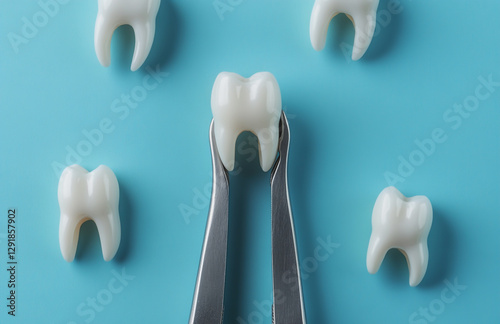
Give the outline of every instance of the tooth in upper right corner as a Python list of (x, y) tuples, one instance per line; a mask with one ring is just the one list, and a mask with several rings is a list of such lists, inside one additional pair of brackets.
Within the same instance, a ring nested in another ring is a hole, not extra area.
[(94, 41), (96, 54), (101, 65), (106, 67), (110, 65), (110, 49), (112, 36), (116, 28), (122, 25), (130, 25), (134, 29), (135, 37), (135, 47), (131, 66), (131, 70), (135, 71), (140, 68), (145, 61), (151, 49), (154, 40), (156, 21), (156, 17), (160, 6), (161, 0), (98, 0), (98, 13), (95, 28), (95, 36)]
[(274, 76), (268, 72), (257, 73), (249, 78), (245, 78), (235, 73), (222, 72), (218, 76), (213, 86), (211, 102), (214, 124), (214, 129), (217, 149), (222, 162), (228, 171), (233, 171), (235, 164), (235, 147), (238, 136), (245, 131), (250, 131), (257, 136), (259, 144), (259, 157), (262, 170), (266, 173), (273, 165), (277, 156), (279, 137), (279, 125), (282, 108), (280, 88)]
[(379, 3), (379, 0), (316, 0), (311, 16), (310, 27), (310, 37), (312, 45), (315, 50), (320, 51), (324, 48), (326, 41), (327, 33), (330, 22), (337, 14), (342, 13), (346, 14), (354, 24), (355, 30), (355, 37), (352, 56), (352, 60), (358, 60), (364, 55), (372, 40), (376, 25), (376, 14)]

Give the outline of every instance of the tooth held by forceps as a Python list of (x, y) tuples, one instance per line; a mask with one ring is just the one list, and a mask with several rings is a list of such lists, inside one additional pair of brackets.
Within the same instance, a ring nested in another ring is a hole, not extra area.
[(88, 220), (94, 221), (98, 229), (101, 242), (103, 256), (105, 261), (109, 261), (116, 255), (121, 239), (121, 228), (118, 208), (119, 198), (119, 189), (117, 180), (111, 169), (102, 165), (90, 173), (79, 165), (72, 165), (63, 170), (60, 178), (58, 190), (58, 198), (61, 212), (60, 217), (59, 237), (61, 253), (67, 262), (72, 262), (75, 256), (79, 237), (80, 226)]
[(155, 32), (156, 18), (160, 5), (161, 0), (98, 0), (98, 13), (95, 28), (95, 38), (94, 40), (96, 53), (101, 65), (106, 67), (110, 65), (110, 50), (112, 35), (117, 27), (127, 24), (133, 27), (135, 34), (135, 48), (131, 68), (132, 71), (136, 71), (145, 61), (149, 53), (153, 43)]
[(235, 149), (236, 141), (240, 133), (247, 131), (253, 132), (258, 137), (260, 162), (262, 170), (266, 172), (271, 168), (276, 159), (278, 149), (279, 133), (279, 125), (282, 107), (280, 88), (274, 76), (268, 72), (257, 73), (247, 79), (235, 73), (224, 72), (219, 74), (214, 84), (212, 94), (212, 109), (214, 120), (215, 136), (220, 157), (226, 169), (232, 172), (235, 162)]

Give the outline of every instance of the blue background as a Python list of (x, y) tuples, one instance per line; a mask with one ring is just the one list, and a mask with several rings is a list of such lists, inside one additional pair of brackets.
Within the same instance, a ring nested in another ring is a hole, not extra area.
[[(309, 323), (500, 323), (500, 269), (500, 198), (500, 87), (496, 86), (465, 119), (452, 111), (454, 105), (472, 100), (481, 78), (500, 81), (499, 2), (494, 0), (472, 1), (401, 1), (398, 14), (388, 12), (389, 0), (382, 0), (379, 7), (379, 26), (369, 50), (359, 62), (351, 62), (349, 49), (355, 36), (351, 22), (343, 15), (336, 17), (330, 26), (326, 49), (315, 53), (309, 41), (309, 20), (314, 1), (236, 1), (220, 16), (212, 1), (162, 1), (154, 43), (146, 64), (138, 72), (129, 72), (135, 35), (130, 27), (120, 27), (113, 36), (111, 67), (99, 66), (93, 43), (97, 1), (68, 1), (45, 21), (37, 1), (0, 1), (0, 269), (5, 269), (7, 253), (6, 226), (8, 208), (17, 208), (18, 252), (18, 308), (15, 320), (6, 314), (7, 271), (0, 271), (0, 323), (184, 323), (188, 322), (206, 221), (211, 180), (211, 157), (208, 141), (211, 87), (219, 71), (237, 72), (247, 77), (258, 71), (272, 71), (279, 83), (291, 130), (289, 184), (303, 274), (305, 308)], [(271, 323), (269, 304), (272, 292), (269, 175), (260, 172), (254, 149), (237, 157), (243, 171), (231, 177), (231, 215), (225, 323)], [(54, 165), (67, 165), (68, 150), (77, 149), (85, 138), (83, 131), (96, 129), (102, 120), (112, 123), (111, 132), (85, 152), (79, 163), (90, 171), (103, 163), (112, 168), (120, 182), (121, 197), (122, 242), (117, 257), (108, 263), (103, 261), (97, 230), (91, 221), (83, 225), (75, 262), (66, 264), (60, 253), (58, 239), (59, 209), (57, 199), (58, 172)], [(365, 259), (371, 228), (371, 211), (378, 193), (392, 182), (387, 180), (388, 171), (397, 176), (400, 159), (409, 160), (412, 155), (419, 165), (405, 171), (395, 184), (406, 196), (421, 194), (428, 196), (434, 207), (434, 222), (429, 239), (430, 259), (427, 274), (419, 287), (409, 288), (407, 264), (402, 254), (390, 252), (376, 275), (367, 274)], [(436, 129), (442, 129), (446, 139), (420, 161), (415, 142), (430, 138)], [(112, 103), (133, 91), (144, 99), (126, 114)], [(22, 37), (23, 25), (36, 18), (40, 26), (24, 43), (12, 47), (10, 40), (16, 34)], [(155, 90), (140, 92), (148, 67), (163, 72)], [(322, 239), (336, 244), (321, 262), (313, 256)], [(120, 292), (110, 295), (108, 285), (124, 270), (128, 277)], [(107, 304), (92, 312), (87, 300), (100, 297)], [(251, 149), (252, 136), (242, 135), (238, 144)], [(445, 288), (456, 282), (461, 288), (454, 293)], [(427, 319), (420, 313), (428, 307)]]

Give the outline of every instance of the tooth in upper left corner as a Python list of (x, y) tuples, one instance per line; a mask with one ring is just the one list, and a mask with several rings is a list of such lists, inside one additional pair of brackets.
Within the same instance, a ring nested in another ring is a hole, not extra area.
[(320, 51), (324, 48), (326, 41), (327, 33), (330, 22), (337, 14), (342, 13), (346, 14), (353, 23), (355, 28), (355, 38), (353, 46), (352, 59), (357, 61), (364, 55), (372, 40), (376, 25), (376, 12), (379, 4), (379, 0), (316, 0), (313, 9), (310, 22), (310, 37), (312, 45), (315, 50)]
[(60, 208), (60, 216), (59, 237), (61, 253), (67, 262), (73, 262), (76, 253), (81, 225), (88, 220), (94, 221), (99, 233), (104, 261), (109, 261), (114, 257), (119, 247), (121, 236), (121, 227), (118, 207), (119, 201), (119, 188), (117, 178), (109, 167), (102, 165), (90, 173), (80, 165), (72, 165), (63, 170), (59, 181), (58, 192), (58, 197)]
[(145, 61), (151, 49), (154, 39), (156, 24), (156, 17), (160, 6), (161, 0), (98, 0), (98, 13), (95, 28), (95, 36), (94, 40), (96, 53), (99, 61), (105, 67), (109, 66), (111, 58), (110, 49), (112, 36), (116, 28), (122, 25), (129, 25), (134, 29), (135, 37), (135, 47), (131, 66), (131, 70), (135, 71), (140, 68)]

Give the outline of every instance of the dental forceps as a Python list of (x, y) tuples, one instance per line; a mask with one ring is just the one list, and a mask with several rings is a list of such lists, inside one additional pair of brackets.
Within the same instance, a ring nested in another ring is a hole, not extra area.
[[(272, 221), (272, 261), (273, 283), (273, 324), (306, 324), (296, 243), (288, 189), (287, 175), (288, 153), (290, 138), (289, 125), (284, 112), (282, 112), (280, 122), (280, 135), (278, 147), (278, 156), (271, 173)], [(211, 201), (195, 290), (189, 324), (221, 324), (223, 320), (223, 312), (227, 249), (229, 205), (229, 175), (222, 162), (218, 153), (214, 130), (213, 120), (210, 127), (210, 140), (213, 168), (213, 183)]]

